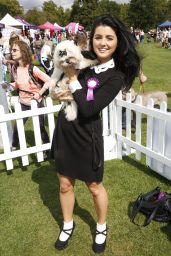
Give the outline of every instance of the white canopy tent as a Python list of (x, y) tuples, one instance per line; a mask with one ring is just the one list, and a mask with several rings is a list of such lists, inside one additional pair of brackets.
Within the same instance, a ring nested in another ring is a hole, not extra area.
[(10, 26), (19, 28), (24, 30), (25, 26), (25, 24), (19, 21), (14, 18), (9, 14), (7, 13), (0, 21), (0, 23), (4, 24), (6, 26)]
[(1, 30), (3, 37), (9, 40), (9, 38), (12, 32), (16, 32), (16, 34), (19, 34), (21, 30), (21, 29), (14, 27), (8, 26), (4, 26), (6, 27)]

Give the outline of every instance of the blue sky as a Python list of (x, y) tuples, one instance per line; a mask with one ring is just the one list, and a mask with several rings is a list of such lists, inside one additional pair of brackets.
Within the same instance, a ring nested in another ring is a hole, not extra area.
[[(33, 9), (31, 8), (35, 7), (37, 8), (42, 6), (44, 1), (47, 1), (45, 0), (19, 0), (19, 2), (23, 7), (25, 9)], [(53, 0), (53, 2), (60, 6), (63, 6), (64, 8), (71, 7), (71, 6), (74, 1), (72, 0)], [(120, 3), (127, 3), (130, 1), (128, 0), (115, 0), (115, 2)]]

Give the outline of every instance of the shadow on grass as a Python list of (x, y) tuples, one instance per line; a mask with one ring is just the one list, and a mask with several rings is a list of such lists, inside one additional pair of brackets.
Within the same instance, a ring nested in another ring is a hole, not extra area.
[(151, 177), (155, 178), (159, 180), (166, 185), (170, 186), (171, 185), (171, 181), (168, 180), (164, 177), (160, 175), (151, 169), (147, 166), (145, 164), (133, 159), (128, 156), (124, 156), (126, 157), (123, 157), (124, 162), (125, 162), (133, 166), (139, 170), (140, 171), (142, 171), (147, 175)]
[(171, 223), (167, 224), (166, 226), (162, 227), (161, 226), (161, 231), (167, 235), (167, 238), (170, 242), (171, 240)]
[[(129, 157), (124, 157), (123, 160), (129, 164), (132, 165), (137, 168), (141, 171), (143, 171), (143, 172), (151, 177), (157, 178), (158, 179), (164, 183), (166, 185), (171, 185), (171, 182), (160, 175), (154, 172), (149, 171), (152, 170), (143, 164)], [(165, 226), (160, 228), (161, 231), (167, 235), (167, 238), (170, 242), (171, 240), (171, 221), (170, 223), (166, 223), (166, 225)], [(129, 218), (130, 218), (133, 206), (135, 201), (131, 202), (130, 202), (128, 206), (128, 214)], [(142, 221), (140, 225), (144, 224), (142, 223)], [(138, 198), (138, 195), (137, 196)]]
[(13, 175), (11, 174), (15, 173), (15, 169), (19, 169), (24, 172), (24, 171), (28, 171), (30, 166), (33, 164), (38, 168), (41, 166), (41, 163), (37, 162), (37, 159), (35, 154), (31, 154), (30, 156), (29, 154), (29, 165), (27, 166), (23, 166), (22, 163), (22, 158), (20, 157), (16, 157), (18, 158), (13, 159), (14, 168), (11, 170), (7, 170), (6, 167), (5, 161), (2, 162), (0, 168), (0, 174), (6, 172), (8, 176), (9, 175)]
[(93, 238), (95, 231), (96, 223), (94, 219), (90, 213), (90, 212), (85, 209), (81, 208), (79, 205), (77, 199), (75, 202), (74, 214), (78, 215), (90, 228), (90, 231)]
[[(33, 171), (32, 176), (32, 180), (39, 185), (39, 193), (44, 205), (48, 208), (51, 214), (60, 227), (62, 227), (63, 222), (63, 218), (60, 204), (59, 193), (59, 181), (56, 172), (54, 171), (55, 167), (53, 161), (50, 161), (50, 166), (42, 166)], [(79, 216), (83, 221), (89, 225), (92, 236), (94, 233), (95, 222), (91, 214), (87, 210), (80, 207), (78, 202), (76, 199), (74, 210), (74, 214)]]
[(34, 170), (32, 174), (32, 180), (39, 185), (39, 190), (40, 196), (42, 200), (44, 205), (48, 208), (50, 212), (53, 217), (57, 222), (60, 227), (62, 223), (62, 214), (60, 205), (59, 200), (59, 182), (55, 171), (53, 171), (54, 167), (54, 163), (52, 162), (50, 166), (42, 166)]

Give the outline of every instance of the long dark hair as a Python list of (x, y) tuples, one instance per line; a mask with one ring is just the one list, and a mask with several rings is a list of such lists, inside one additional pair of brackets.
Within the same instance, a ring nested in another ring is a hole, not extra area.
[(93, 39), (95, 32), (96, 28), (101, 25), (104, 26), (108, 26), (112, 28), (115, 32), (117, 36), (118, 41), (118, 45), (116, 50), (113, 55), (113, 60), (114, 58), (116, 68), (120, 70), (125, 74), (124, 83), (124, 89), (127, 91), (131, 87), (133, 82), (135, 78), (138, 74), (140, 69), (140, 59), (135, 48), (135, 46), (132, 37), (130, 33), (126, 28), (124, 24), (119, 20), (117, 18), (107, 14), (106, 14), (96, 18), (93, 24), (93, 26), (90, 35), (90, 41), (89, 43), (90, 49), (95, 55), (93, 48)]

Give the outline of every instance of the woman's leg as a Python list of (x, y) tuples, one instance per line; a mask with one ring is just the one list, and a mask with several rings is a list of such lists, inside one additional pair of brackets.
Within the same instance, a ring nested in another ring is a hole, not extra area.
[(88, 188), (90, 191), (93, 197), (94, 202), (97, 216), (97, 220), (96, 233), (93, 244), (93, 251), (96, 253), (100, 253), (104, 251), (106, 246), (106, 242), (107, 230), (106, 221), (108, 206), (108, 198), (107, 193), (102, 183), (96, 183), (95, 182), (87, 184)]
[[(19, 146), (19, 142), (18, 131), (17, 124), (15, 123), (13, 130), (12, 146), (13, 147), (17, 147)], [(21, 107), (22, 111), (26, 111), (31, 109), (31, 107), (29, 106), (27, 106), (23, 104), (21, 104)], [(28, 117), (24, 118), (23, 117), (23, 122), (25, 125), (26, 121), (27, 123)]]
[(108, 198), (107, 193), (102, 183), (98, 183), (92, 182), (94, 183), (88, 183), (87, 186), (93, 197), (94, 202), (97, 216), (97, 222), (100, 224), (104, 224), (106, 221), (108, 206)]
[(63, 223), (63, 227), (55, 244), (55, 248), (59, 250), (65, 249), (68, 244), (68, 242), (72, 235), (75, 225), (75, 224), (73, 221), (73, 212), (75, 200), (74, 190), (74, 186), (75, 182), (74, 180), (64, 176), (60, 175), (59, 174), (60, 188), (60, 200), (63, 216), (64, 221)]
[[(45, 120), (44, 115), (39, 115), (40, 129), (41, 134), (41, 138), (43, 142), (44, 143), (48, 143), (49, 141), (49, 137), (45, 127)], [(43, 108), (44, 106), (43, 102), (42, 100), (39, 104), (38, 102), (38, 108)]]
[(75, 198), (74, 191), (75, 180), (71, 179), (71, 178), (60, 175), (59, 174), (60, 190), (60, 200), (63, 216), (64, 221), (67, 222), (71, 221), (73, 217), (73, 211), (75, 202)]

